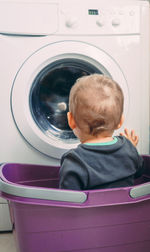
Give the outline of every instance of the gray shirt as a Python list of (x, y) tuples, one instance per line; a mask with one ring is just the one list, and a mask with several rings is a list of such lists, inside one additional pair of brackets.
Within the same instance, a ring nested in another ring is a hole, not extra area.
[(128, 139), (123, 136), (116, 136), (113, 141), (106, 143), (101, 143), (92, 145), (90, 144), (81, 144), (75, 149), (70, 150), (62, 156), (61, 163), (60, 176), (60, 180), (59, 187), (64, 189), (81, 190), (97, 189), (104, 188), (123, 187), (130, 186), (134, 184), (134, 178), (139, 176), (143, 173), (144, 167), (142, 157), (138, 153), (136, 149)]

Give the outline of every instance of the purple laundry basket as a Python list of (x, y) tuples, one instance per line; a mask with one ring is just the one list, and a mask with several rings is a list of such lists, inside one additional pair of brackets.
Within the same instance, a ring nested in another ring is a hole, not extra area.
[(131, 187), (100, 190), (82, 191), (78, 191), (62, 190), (58, 189), (58, 179), (59, 167), (55, 167), (24, 164), (13, 164), (9, 163), (3, 164), (0, 168), (0, 186), (1, 196), (9, 200), (12, 216), (12, 221), (14, 222), (17, 245), (19, 252), (108, 252), (150, 252), (150, 156), (143, 156), (145, 161), (146, 169), (145, 174), (135, 182), (136, 186)]

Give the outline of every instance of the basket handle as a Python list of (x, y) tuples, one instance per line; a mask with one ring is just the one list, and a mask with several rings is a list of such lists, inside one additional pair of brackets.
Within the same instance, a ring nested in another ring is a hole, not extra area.
[(147, 183), (133, 187), (130, 191), (130, 195), (132, 198), (136, 198), (148, 195), (149, 193), (150, 195), (150, 183)]
[(59, 201), (75, 203), (83, 203), (87, 200), (87, 196), (84, 192), (68, 190), (56, 189), (51, 189), (32, 187), (23, 186), (21, 185), (11, 184), (4, 182), (0, 177), (0, 191), (6, 193), (10, 195), (28, 198), (39, 199), (44, 200)]

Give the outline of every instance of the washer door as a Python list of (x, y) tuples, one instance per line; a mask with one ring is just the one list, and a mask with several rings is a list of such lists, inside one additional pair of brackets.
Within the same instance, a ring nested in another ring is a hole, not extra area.
[(79, 142), (70, 129), (67, 123), (68, 100), (70, 89), (76, 80), (78, 78), (84, 75), (88, 75), (95, 72), (109, 76), (118, 82), (121, 86), (124, 92), (126, 113), (129, 102), (128, 97), (128, 90), (126, 81), (121, 70), (115, 61), (103, 51), (91, 45), (82, 42), (66, 41), (50, 44), (40, 49), (30, 56), (24, 63), (16, 75), (12, 89), (11, 99), (12, 113), (16, 124), (23, 137), (35, 148), (39, 151), (49, 156), (56, 158), (60, 158), (68, 149), (76, 147)]

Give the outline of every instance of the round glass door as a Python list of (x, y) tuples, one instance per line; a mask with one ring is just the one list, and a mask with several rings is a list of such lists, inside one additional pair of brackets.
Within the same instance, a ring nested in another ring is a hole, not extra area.
[(63, 141), (73, 142), (77, 139), (68, 125), (67, 118), (69, 95), (70, 89), (77, 79), (82, 76), (91, 74), (96, 72), (102, 74), (102, 72), (94, 66), (85, 61), (74, 59), (64, 59), (62, 60), (58, 60), (52, 64), (49, 65), (40, 72), (35, 79), (32, 86), (30, 93), (30, 109), (35, 122), (42, 131), (49, 137), (54, 137)]
[(126, 114), (129, 104), (129, 98), (126, 80), (120, 68), (112, 58), (108, 54), (94, 46), (80, 41), (62, 41), (53, 43), (41, 48), (31, 55), (24, 63), (16, 75), (13, 85), (11, 95), (11, 107), (12, 113), (16, 126), (20, 133), (27, 142), (37, 150), (46, 155), (59, 159), (68, 149), (75, 148), (79, 142), (69, 127), (67, 121), (68, 103), (69, 93), (72, 86), (78, 78), (84, 75), (88, 75), (94, 73), (104, 74), (116, 80), (122, 87), (125, 97), (125, 112)]

